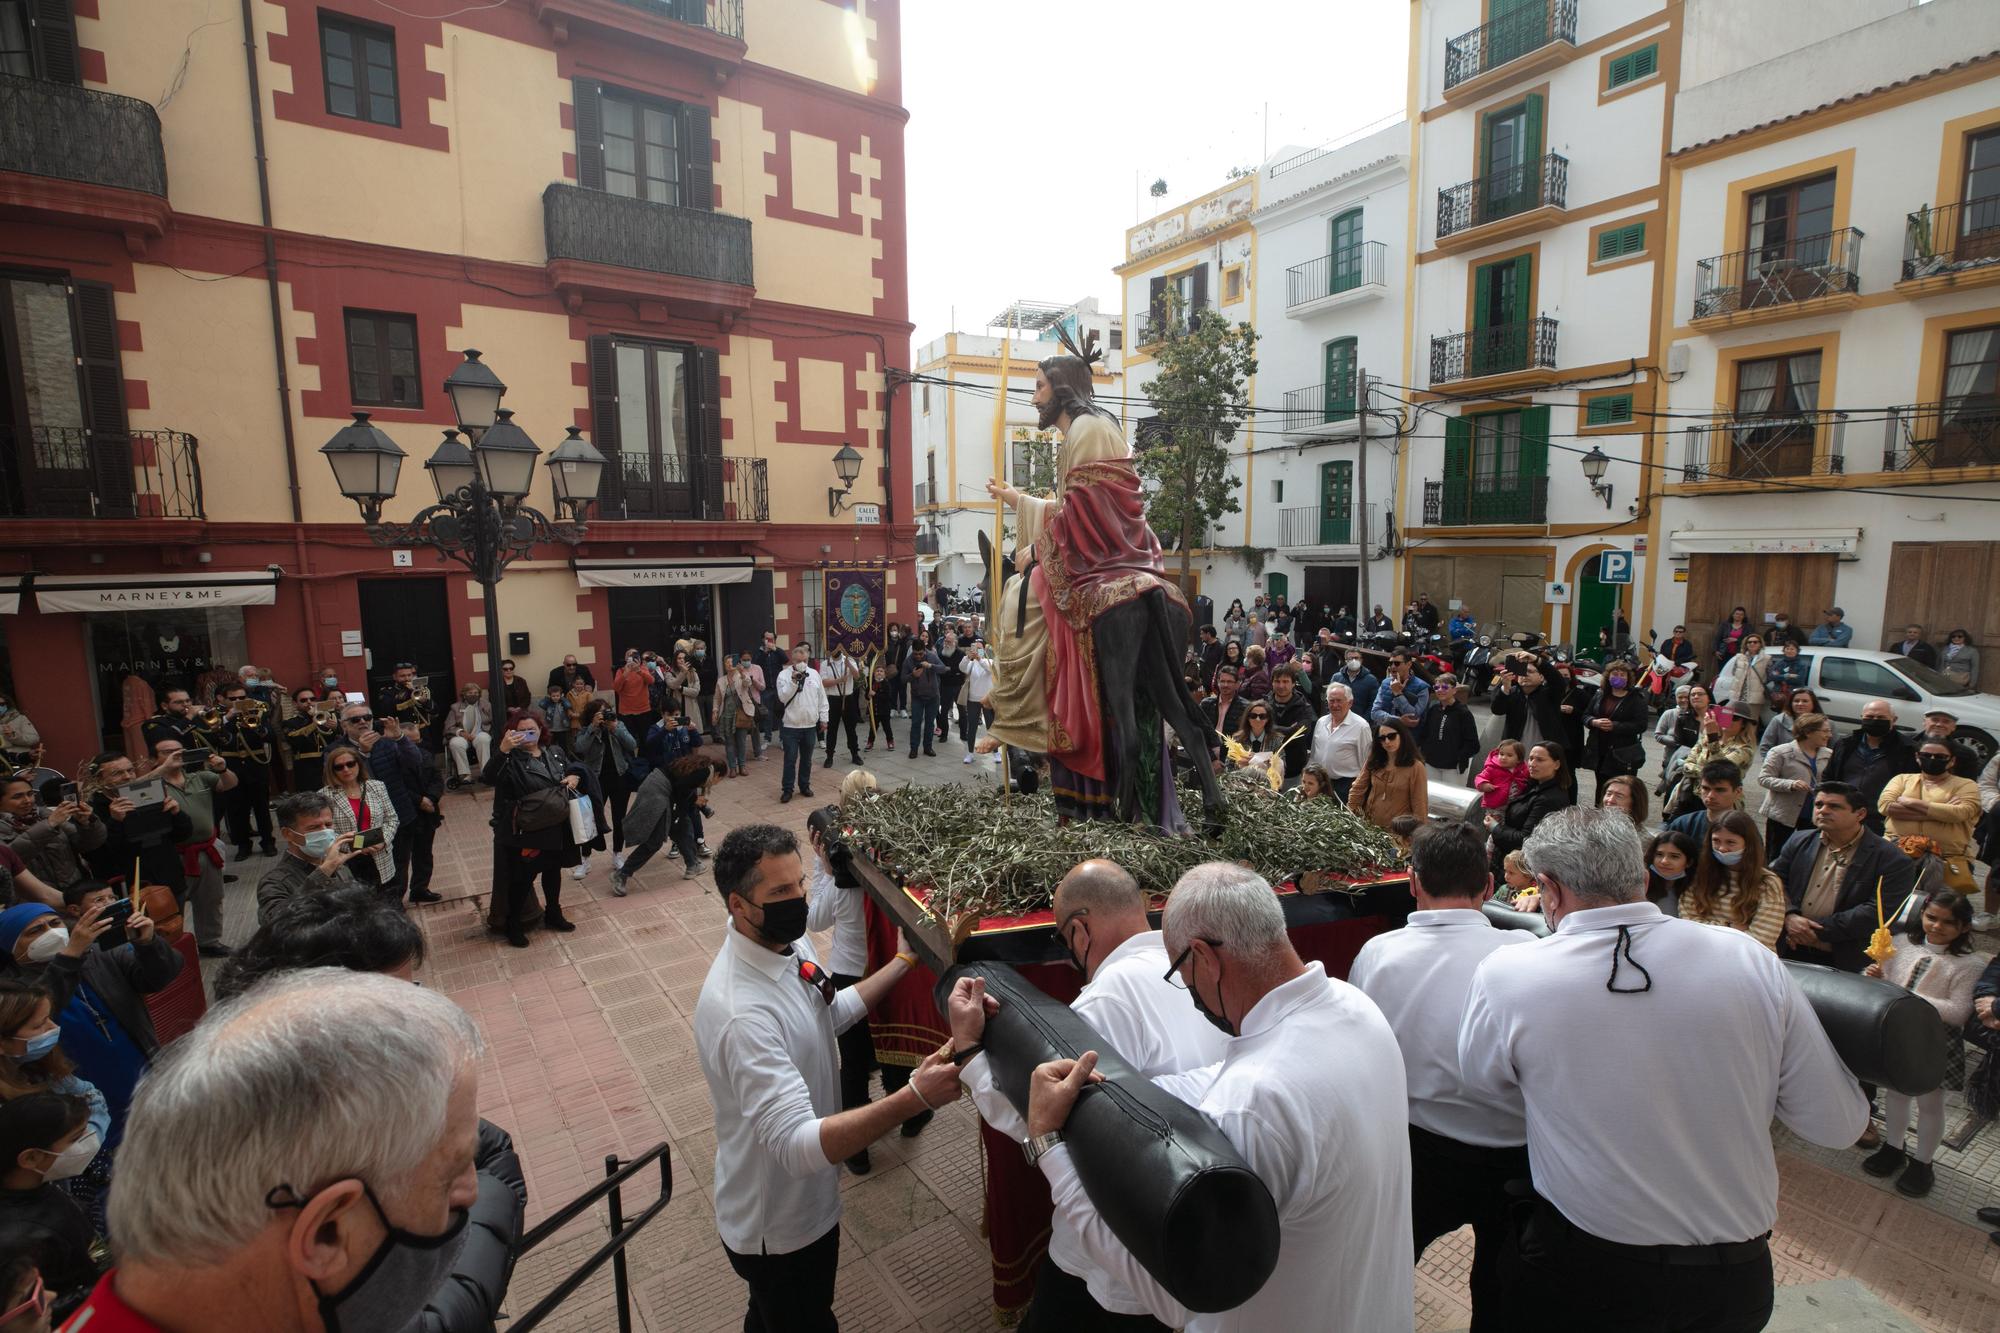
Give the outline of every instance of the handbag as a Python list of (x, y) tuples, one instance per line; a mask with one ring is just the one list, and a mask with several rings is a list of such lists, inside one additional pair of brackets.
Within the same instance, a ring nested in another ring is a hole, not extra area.
[(514, 810), (514, 823), (517, 832), (535, 832), (555, 827), (570, 818), (569, 809), (571, 804), (566, 788), (557, 786), (532, 792), (517, 800)]
[(579, 845), (591, 842), (597, 838), (598, 833), (594, 811), (590, 801), (577, 799), (567, 801), (567, 817), (572, 841)]
[(163, 885), (144, 885), (137, 893), (135, 907), (154, 922), (156, 932), (160, 938), (172, 942), (184, 934), (184, 918), (181, 903), (170, 887)]
[(734, 717), (734, 724), (737, 730), (753, 729), (756, 724), (756, 718), (739, 703), (736, 709)]

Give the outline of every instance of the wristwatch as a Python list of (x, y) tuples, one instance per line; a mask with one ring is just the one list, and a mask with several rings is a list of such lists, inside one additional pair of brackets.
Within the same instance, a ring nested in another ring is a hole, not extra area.
[(1029, 1138), (1022, 1146), (1027, 1163), (1032, 1166), (1043, 1156), (1065, 1140), (1062, 1131), (1058, 1130)]

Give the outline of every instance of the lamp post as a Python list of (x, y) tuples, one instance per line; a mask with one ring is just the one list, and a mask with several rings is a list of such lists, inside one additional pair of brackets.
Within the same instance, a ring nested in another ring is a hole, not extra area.
[(1612, 506), (1613, 486), (1602, 481), (1610, 459), (1598, 446), (1594, 446), (1579, 459), (1580, 466), (1594, 494), (1603, 500), (1608, 510)]
[(849, 444), (843, 444), (833, 459), (836, 475), (842, 484), (840, 487), (829, 487), (829, 516), (833, 517), (849, 505), (853, 485), (859, 474), (864, 457)]
[(595, 499), (605, 460), (574, 426), (546, 460), (559, 516), (553, 519), (526, 504), (540, 450), (500, 403), (506, 387), (474, 350), (468, 350), (445, 383), (459, 427), (446, 432), (426, 464), (438, 498), (407, 523), (382, 522), (382, 507), (395, 496), (404, 452), (361, 411), (322, 447), (343, 495), (357, 504), (370, 538), (379, 546), (426, 546), (466, 568), (481, 587), (488, 648), (489, 729), (497, 753), (505, 705), (501, 666), (505, 642), (498, 620), (495, 590), (507, 566), (547, 540), (577, 546), (587, 534), (587, 509)]

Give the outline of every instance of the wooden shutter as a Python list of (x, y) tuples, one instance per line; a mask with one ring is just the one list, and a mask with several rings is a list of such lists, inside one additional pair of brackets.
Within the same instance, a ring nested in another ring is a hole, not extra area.
[(1494, 313), (1491, 307), (1491, 298), (1493, 279), (1493, 266), (1477, 266), (1473, 271), (1474, 293), (1472, 328), (1476, 330), (1487, 328), (1492, 324)]
[(615, 351), (611, 337), (600, 335), (588, 338), (589, 398), (592, 422), (591, 434), (593, 442), (606, 461), (600, 486), (597, 513), (602, 516), (623, 515), (623, 461), (621, 456)]
[(98, 517), (135, 517), (132, 466), (132, 447), (127, 421), (112, 288), (105, 284), (79, 281), (72, 284), (82, 398), (89, 435), (93, 480), (98, 499)]
[(1187, 313), (1190, 317), (1196, 311), (1208, 308), (1208, 266), (1204, 264), (1194, 269), (1191, 281), (1191, 298)]
[(31, 64), (39, 77), (50, 82), (81, 86), (81, 68), (77, 45), (72, 0), (31, 0), (29, 20), (31, 24)]
[(683, 105), (681, 109), (684, 159), (684, 185), (682, 202), (685, 206), (705, 211), (714, 211), (713, 162), (711, 114), (705, 106)]
[(1449, 525), (1464, 524), (1471, 486), (1473, 423), (1469, 417), (1446, 418), (1445, 461), (1442, 482), (1443, 503), (1440, 512), (1441, 521)]
[(721, 400), (718, 350), (697, 345), (693, 350), (692, 385), (695, 399), (690, 417), (695, 425), (690, 471), (698, 481), (695, 515), (717, 521), (729, 518), (725, 510), (730, 489), (724, 484), (725, 465), (722, 461)]
[[(1533, 165), (1543, 154), (1544, 112), (1544, 97), (1539, 94), (1531, 94), (1525, 99), (1526, 113), (1526, 152), (1524, 156), (1526, 162)], [(1536, 182), (1535, 188), (1539, 199), (1539, 167), (1531, 167), (1531, 179)]]
[(1149, 309), (1151, 322), (1156, 326), (1164, 322), (1166, 314), (1166, 280), (1163, 276), (1150, 279), (1149, 288)]
[(575, 130), (578, 183), (585, 188), (602, 190), (604, 186), (602, 118), (600, 104), (601, 85), (595, 81), (578, 79), (573, 81), (573, 121)]
[(1550, 409), (1547, 405), (1524, 409), (1520, 414), (1519, 478), (1546, 477), (1549, 441)]

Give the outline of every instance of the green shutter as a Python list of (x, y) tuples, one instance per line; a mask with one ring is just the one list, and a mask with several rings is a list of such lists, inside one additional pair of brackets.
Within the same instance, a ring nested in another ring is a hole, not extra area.
[(1590, 399), (1587, 405), (1587, 425), (1594, 426), (1628, 423), (1634, 419), (1634, 395), (1626, 394), (1604, 395)]
[(1525, 99), (1526, 111), (1526, 139), (1527, 151), (1524, 156), (1526, 161), (1532, 163), (1543, 155), (1544, 99), (1540, 94), (1532, 94)]
[(1621, 227), (1609, 228), (1599, 234), (1593, 262), (1600, 262), (1641, 253), (1645, 250), (1645, 222), (1637, 222)]
[(1547, 476), (1550, 408), (1545, 405), (1522, 410), (1520, 414), (1520, 440), (1518, 477), (1524, 479)]
[(1607, 88), (1614, 88), (1652, 76), (1658, 69), (1658, 44), (1652, 44), (1626, 54), (1611, 62), (1607, 74)]
[(1510, 324), (1523, 324), (1532, 319), (1535, 312), (1528, 308), (1533, 276), (1533, 255), (1525, 254), (1515, 258), (1512, 262), (1514, 269), (1514, 280), (1511, 293), (1511, 308), (1506, 312), (1495, 312), (1496, 320)]
[(1474, 297), (1472, 328), (1476, 330), (1488, 327), (1492, 318), (1491, 301), (1492, 266), (1478, 266), (1473, 269)]
[(1466, 416), (1446, 419), (1445, 444), (1445, 461), (1441, 483), (1442, 501), (1439, 511), (1440, 523), (1447, 525), (1461, 525), (1466, 522), (1467, 506), (1471, 488), (1472, 420)]
[(1323, 350), (1323, 419), (1327, 422), (1346, 420), (1355, 414), (1356, 387), (1355, 380), (1357, 339), (1344, 337), (1327, 343)]

